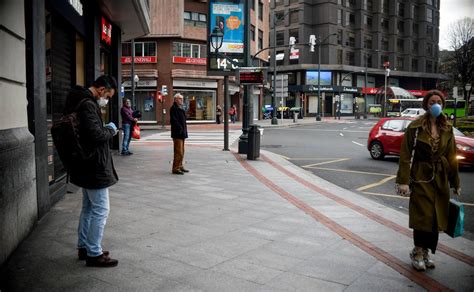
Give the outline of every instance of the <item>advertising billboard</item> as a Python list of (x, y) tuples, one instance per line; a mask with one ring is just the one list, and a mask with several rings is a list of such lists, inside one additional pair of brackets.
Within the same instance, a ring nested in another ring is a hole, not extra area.
[[(309, 85), (313, 85), (317, 86), (318, 84), (318, 71), (307, 71), (306, 74), (306, 84)], [(320, 85), (332, 85), (332, 73), (329, 71), (321, 71), (320, 74)]]
[(216, 27), (222, 32), (223, 36), (222, 46), (218, 50), (218, 54), (215, 53), (215, 49), (208, 41), (208, 60), (207, 62), (209, 75), (229, 75), (234, 74), (235, 69), (243, 66), (244, 56), (244, 43), (246, 28), (244, 27), (245, 15), (245, 0), (209, 0), (209, 7), (208, 30), (208, 38)]

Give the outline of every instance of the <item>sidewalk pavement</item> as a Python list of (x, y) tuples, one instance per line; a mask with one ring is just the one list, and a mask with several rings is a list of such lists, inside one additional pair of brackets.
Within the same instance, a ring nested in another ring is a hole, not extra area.
[(67, 194), (41, 221), (32, 233), (13, 254), (3, 275), (4, 282), (1, 291), (291, 291), (405, 291), (440, 290), (472, 291), (474, 287), (474, 243), (464, 238), (452, 239), (441, 233), (439, 249), (434, 256), (436, 269), (418, 273), (412, 269), (408, 255), (412, 245), (411, 231), (407, 228), (408, 220), (406, 215), (327, 182), (271, 153), (262, 150), (259, 161), (247, 161), (245, 156), (215, 148), (198, 146), (186, 147), (186, 167), (192, 171), (182, 176), (171, 175), (172, 148), (170, 144), (151, 143), (146, 145), (134, 145), (134, 156), (114, 156), (120, 179), (119, 183), (110, 188), (111, 210), (105, 231), (103, 245), (120, 264), (114, 268), (90, 268), (76, 258), (76, 232), (82, 197), (79, 193)]

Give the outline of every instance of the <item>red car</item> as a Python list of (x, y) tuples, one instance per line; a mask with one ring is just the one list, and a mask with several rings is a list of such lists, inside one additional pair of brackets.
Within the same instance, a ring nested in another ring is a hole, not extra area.
[[(400, 149), (406, 127), (415, 119), (413, 118), (396, 117), (398, 118), (382, 118), (370, 131), (367, 144), (368, 149), (372, 158), (376, 160), (383, 159), (385, 155), (400, 155)], [(463, 166), (474, 166), (474, 138), (468, 137), (455, 128), (454, 131), (456, 143), (458, 163)]]

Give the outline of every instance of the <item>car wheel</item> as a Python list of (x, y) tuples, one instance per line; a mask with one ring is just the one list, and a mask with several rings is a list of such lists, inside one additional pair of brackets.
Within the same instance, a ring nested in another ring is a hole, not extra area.
[(370, 154), (372, 158), (376, 160), (380, 160), (384, 158), (385, 154), (384, 153), (383, 146), (380, 142), (376, 141), (375, 141), (371, 143), (370, 148)]

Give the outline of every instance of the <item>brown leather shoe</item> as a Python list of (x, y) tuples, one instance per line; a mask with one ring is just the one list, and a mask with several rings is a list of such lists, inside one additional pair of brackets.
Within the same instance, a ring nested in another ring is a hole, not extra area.
[(114, 259), (112, 259), (109, 257), (103, 254), (102, 255), (95, 257), (91, 257), (87, 256), (86, 261), (86, 266), (91, 267), (114, 267), (118, 265), (118, 260)]
[[(78, 251), (78, 260), (86, 260), (87, 256), (87, 252), (86, 248), (79, 248), (77, 249)], [(105, 251), (104, 249), (103, 253), (105, 256), (109, 256), (109, 251)]]
[(172, 171), (173, 174), (183, 175), (185, 173), (183, 171), (179, 170), (175, 171)]
[(185, 173), (188, 173), (190, 171), (188, 169), (182, 168), (179, 170)]

